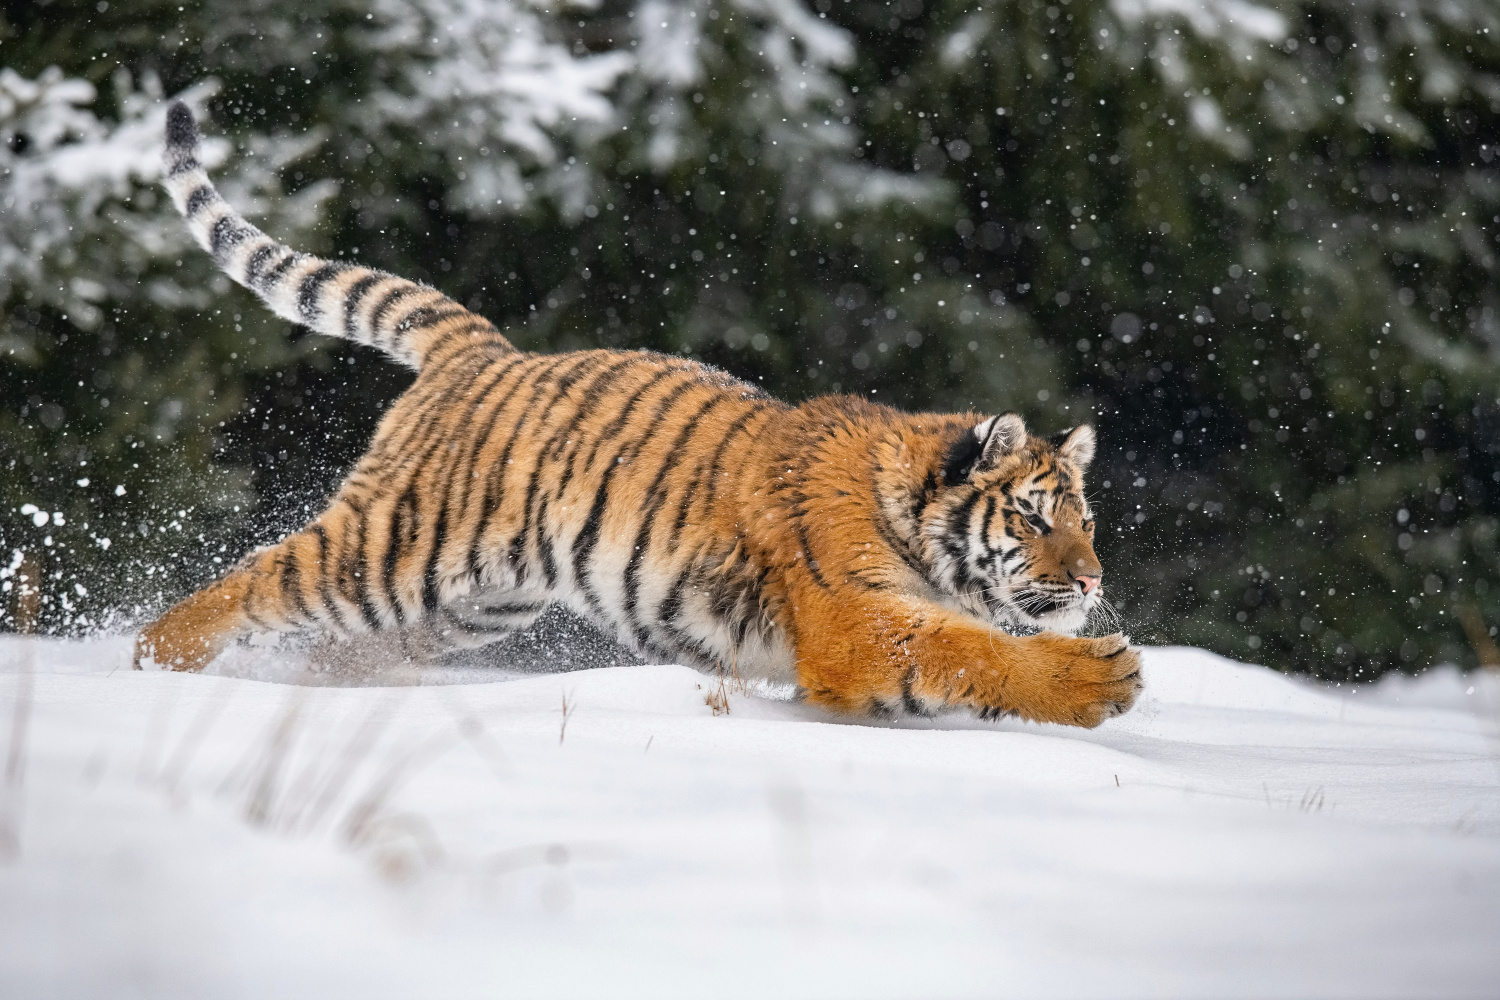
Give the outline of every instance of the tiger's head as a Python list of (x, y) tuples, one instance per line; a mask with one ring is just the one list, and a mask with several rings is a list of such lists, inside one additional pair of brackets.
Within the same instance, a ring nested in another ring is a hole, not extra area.
[(1084, 424), (1047, 439), (1030, 436), (1020, 416), (1007, 414), (983, 420), (948, 447), (939, 476), (941, 486), (919, 520), (924, 553), (937, 583), (970, 612), (1002, 625), (1077, 632), (1102, 601), (1102, 569), (1093, 547), (1094, 519), (1083, 489), (1083, 474), (1095, 454), (1095, 436), (1092, 427)]

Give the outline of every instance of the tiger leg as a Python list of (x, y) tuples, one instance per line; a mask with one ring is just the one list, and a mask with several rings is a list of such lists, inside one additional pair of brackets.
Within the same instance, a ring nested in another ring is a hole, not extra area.
[(413, 654), (417, 656), (418, 643), (429, 658), (448, 652), (491, 644), (527, 627), (537, 620), (551, 603), (550, 596), (544, 593), (525, 591), (504, 591), (490, 590), (477, 595), (467, 595), (450, 601), (424, 624), (421, 640), (414, 640)]
[(535, 595), (512, 594), (502, 598), (489, 594), (484, 601), (463, 597), (414, 624), (376, 632), (330, 635), (311, 650), (309, 664), (315, 671), (359, 675), (385, 668), (418, 666), (432, 662), (446, 654), (496, 643), (533, 623), (547, 607), (548, 600)]
[(329, 566), (325, 563), (326, 529), (316, 521), (277, 544), (250, 553), (230, 573), (179, 602), (138, 634), (135, 652), (135, 667), (148, 659), (164, 669), (197, 671), (202, 668), (238, 637), (255, 632), (284, 632), (322, 629), (363, 631), (368, 627), (352, 604), (335, 593)]
[(845, 605), (825, 591), (800, 597), (794, 610), (798, 675), (810, 701), (840, 711), (889, 715), (902, 710), (923, 716), (945, 707), (967, 707), (988, 718), (1013, 713), (1029, 720), (1092, 727), (1129, 709), (1142, 689), (1139, 654), (1121, 637), (1075, 638), (1049, 632), (1019, 638), (933, 604), (880, 594), (850, 594)]

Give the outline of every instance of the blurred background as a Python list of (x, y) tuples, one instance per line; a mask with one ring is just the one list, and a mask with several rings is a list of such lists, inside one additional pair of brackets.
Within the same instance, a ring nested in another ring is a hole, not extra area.
[(1095, 420), (1103, 445), (1090, 478), (1109, 590), (1137, 641), (1202, 645), (1231, 656), (1340, 681), (1442, 663), (1500, 663), (1500, 293), (1495, 286), (1500, 211), (1500, 7), (1483, 0), (1002, 0), (638, 0), (577, 4), (488, 0), (4, 0), (0, 21), (0, 629), (69, 633), (130, 626), (314, 513), (411, 376), (374, 353), (281, 323), (213, 270), (156, 187), (163, 99), (180, 93), (204, 116), (210, 164), (224, 193), (265, 230), (303, 249), (355, 259), (431, 283), (496, 321), (523, 348), (644, 347), (701, 358), (795, 401), (823, 392), (857, 393), (906, 408), (1018, 410), (1038, 432)]

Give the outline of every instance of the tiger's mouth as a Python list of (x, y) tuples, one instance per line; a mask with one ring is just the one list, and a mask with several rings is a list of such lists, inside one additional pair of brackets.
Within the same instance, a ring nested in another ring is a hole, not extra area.
[(1076, 592), (1055, 592), (1028, 587), (1011, 590), (1006, 600), (991, 603), (992, 614), (998, 611), (997, 622), (1001, 614), (1011, 623), (1026, 627), (1073, 633), (1083, 627), (1095, 602), (1093, 595), (1083, 595)]

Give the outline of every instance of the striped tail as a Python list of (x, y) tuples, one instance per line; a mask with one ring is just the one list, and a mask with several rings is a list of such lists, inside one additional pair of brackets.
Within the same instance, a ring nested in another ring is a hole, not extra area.
[(373, 346), (417, 370), (438, 346), (458, 340), (493, 353), (515, 350), (491, 324), (430, 287), (380, 271), (299, 253), (272, 239), (239, 215), (215, 190), (198, 158), (200, 134), (191, 111), (180, 100), (167, 108), (164, 183), (197, 241), (228, 276), (257, 295), (276, 315), (325, 334)]

